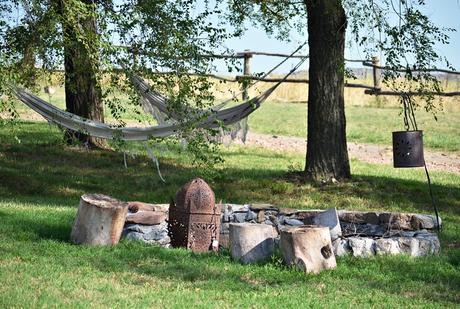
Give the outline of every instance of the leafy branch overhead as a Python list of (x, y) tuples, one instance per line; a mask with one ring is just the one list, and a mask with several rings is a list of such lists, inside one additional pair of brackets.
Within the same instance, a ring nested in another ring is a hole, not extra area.
[[(364, 58), (368, 59), (378, 54), (389, 70), (382, 71), (383, 83), (395, 91), (408, 91), (421, 93), (432, 92), (441, 92), (441, 86), (436, 76), (426, 70), (431, 69), (443, 62), (448, 68), (453, 69), (448, 60), (439, 53), (439, 44), (449, 44), (449, 34), (456, 29), (439, 26), (432, 21), (426, 11), (426, 0), (342, 0), (341, 2), (346, 12), (349, 37), (348, 44), (358, 46), (364, 53)], [(307, 27), (306, 8), (307, 4), (316, 5), (321, 1), (308, 0), (300, 1), (287, 0), (283, 1), (255, 1), (231, 0), (228, 5), (229, 12), (227, 16), (231, 24), (236, 26), (241, 32), (249, 24), (260, 26), (268, 33), (273, 35), (280, 39), (289, 40), (291, 30), (303, 35)], [(433, 95), (423, 95), (426, 111), (434, 111)], [(407, 68), (406, 72), (393, 71), (393, 69)]]
[[(197, 1), (167, 1), (163, 0), (141, 1), (30, 0), (26, 1), (5, 1), (0, 4), (0, 57), (2, 65), (0, 69), (0, 80), (13, 82), (36, 90), (46, 81), (60, 77), (60, 83), (64, 83), (64, 75), (52, 71), (65, 69), (66, 91), (77, 95), (86, 87), (82, 81), (89, 78), (96, 95), (102, 99), (120, 125), (125, 125), (120, 115), (128, 110), (139, 111), (139, 97), (127, 79), (127, 75), (120, 74), (120, 69), (133, 70), (149, 79), (152, 87), (170, 98), (170, 105), (176, 114), (183, 115), (183, 122), (198, 121), (202, 114), (193, 115), (190, 111), (209, 108), (213, 104), (212, 83), (208, 78), (186, 76), (187, 72), (206, 73), (212, 69), (212, 59), (202, 58), (198, 55), (225, 51), (219, 44), (229, 36), (213, 16), (219, 12), (209, 5), (197, 5)], [(5, 97), (0, 104), (1, 108), (14, 111), (14, 105)], [(192, 138), (190, 125), (184, 125), (180, 138)], [(0, 83), (0, 95), (9, 93), (5, 83)], [(133, 50), (119, 49), (117, 44), (132, 46)], [(130, 99), (128, 103), (120, 97), (121, 93), (127, 94)], [(175, 72), (176, 74), (155, 75), (159, 71)], [(203, 141), (201, 151), (212, 150)], [(17, 115), (12, 111), (9, 118)], [(200, 143), (194, 142), (194, 149)], [(134, 49), (143, 51), (136, 54)], [(83, 113), (84, 117), (93, 118)], [(146, 120), (139, 116), (139, 121)]]
[[(223, 44), (229, 38), (242, 36), (249, 27), (257, 26), (279, 39), (289, 41), (291, 32), (295, 31), (304, 37), (308, 34), (309, 47), (308, 142), (305, 173), (316, 179), (349, 178), (350, 172), (346, 142), (344, 92), (346, 70), (344, 54), (346, 43), (358, 45), (368, 59), (377, 54), (389, 70), (383, 70), (383, 84), (402, 94), (402, 103), (407, 102), (408, 93), (422, 94), (426, 111), (436, 112), (433, 94), (441, 90), (440, 81), (429, 70), (442, 60), (449, 64), (437, 51), (437, 44), (447, 44), (452, 29), (440, 27), (429, 19), (424, 0), (231, 0), (224, 1), (192, 0), (131, 0), (121, 1), (99, 0), (11, 0), (0, 3), (0, 76), (0, 116), (17, 117), (14, 106), (8, 98), (7, 80), (36, 89), (46, 79), (60, 78), (65, 85), (67, 110), (78, 115), (104, 121), (102, 101), (108, 106), (120, 125), (124, 125), (122, 114), (128, 110), (139, 111), (139, 96), (128, 81), (129, 74), (120, 74), (134, 71), (146, 78), (154, 89), (170, 98), (169, 106), (180, 119), (182, 125), (176, 141), (186, 139), (197, 160), (219, 162), (214, 144), (215, 131), (197, 130), (193, 124), (206, 115), (202, 112), (214, 104), (213, 85), (209, 78), (186, 73), (212, 73), (214, 56), (202, 57), (227, 52)], [(124, 92), (130, 99), (128, 103), (119, 96)], [(234, 66), (234, 59), (227, 62), (230, 71)], [(64, 70), (65, 74), (55, 74), (52, 70)], [(325, 140), (332, 141), (331, 145), (323, 145)], [(159, 72), (173, 72), (173, 74), (154, 74)], [(411, 106), (417, 107), (419, 103), (411, 101)], [(351, 34), (347, 43), (345, 33)], [(402, 67), (406, 70), (392, 71)]]

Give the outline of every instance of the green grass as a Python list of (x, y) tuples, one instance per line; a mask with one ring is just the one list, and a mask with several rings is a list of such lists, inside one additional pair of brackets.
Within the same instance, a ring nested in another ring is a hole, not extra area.
[[(399, 114), (400, 110), (396, 108), (383, 108), (359, 106), (346, 106), (347, 128), (347, 138), (349, 142), (373, 143), (376, 144), (391, 145), (391, 132), (394, 131), (404, 130), (403, 119)], [(277, 135), (295, 136), (299, 137), (306, 138), (307, 108), (306, 104), (265, 102), (259, 110), (252, 114), (249, 121), (250, 129), (256, 132)], [(460, 151), (460, 112), (443, 112), (438, 115), (438, 121), (435, 121), (432, 115), (422, 110), (416, 112), (418, 128), (424, 130), (424, 143), (427, 148), (433, 148), (439, 150), (456, 152)]]
[[(68, 241), (80, 194), (92, 192), (106, 193), (121, 199), (163, 203), (168, 202), (178, 188), (192, 177), (200, 176), (200, 171), (193, 168), (185, 154), (179, 155), (172, 150), (163, 154), (160, 160), (166, 183), (160, 181), (150, 160), (141, 153), (134, 159), (128, 159), (128, 169), (124, 168), (122, 154), (111, 151), (88, 151), (62, 145), (60, 132), (45, 123), (21, 123), (13, 135), (8, 128), (0, 127), (0, 307), (217, 307), (221, 308), (248, 307), (292, 308), (297, 307), (457, 307), (460, 301), (460, 175), (432, 172), (434, 190), (445, 225), (441, 238), (443, 251), (440, 255), (413, 259), (405, 256), (368, 258), (339, 258), (337, 269), (316, 275), (306, 275), (281, 265), (279, 253), (266, 264), (243, 266), (231, 261), (227, 252), (216, 254), (194, 254), (185, 250), (167, 249), (124, 241), (113, 247), (83, 247), (73, 245)], [(395, 170), (389, 166), (352, 162), (353, 180), (336, 186), (318, 186), (293, 182), (286, 172), (302, 168), (303, 158), (297, 155), (277, 153), (255, 148), (230, 147), (223, 150), (226, 163), (219, 169), (219, 177), (209, 181), (219, 199), (233, 203), (267, 202), (286, 207), (309, 208), (369, 209), (427, 213), (431, 212), (423, 171), (418, 169)], [(19, 145), (14, 138), (14, 134), (22, 141)]]

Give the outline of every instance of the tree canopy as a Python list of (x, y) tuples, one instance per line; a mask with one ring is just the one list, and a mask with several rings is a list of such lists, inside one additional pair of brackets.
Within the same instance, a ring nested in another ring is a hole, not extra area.
[[(208, 145), (205, 137), (209, 134), (194, 129), (192, 119), (200, 120), (198, 116), (190, 114), (190, 106), (205, 108), (213, 104), (211, 82), (205, 77), (189, 76), (189, 72), (206, 73), (212, 70), (212, 57), (200, 57), (204, 54), (214, 54), (226, 50), (220, 44), (230, 37), (242, 35), (248, 25), (259, 26), (278, 38), (288, 40), (291, 30), (308, 35), (310, 49), (309, 126), (309, 141), (318, 141), (308, 147), (306, 171), (317, 179), (332, 178), (348, 178), (350, 174), (346, 146), (343, 94), (345, 67), (344, 61), (345, 29), (352, 35), (349, 41), (360, 47), (367, 58), (379, 53), (389, 68), (405, 68), (404, 72), (387, 70), (383, 71), (383, 82), (395, 90), (424, 93), (428, 90), (440, 91), (440, 83), (428, 70), (442, 58), (437, 51), (436, 44), (448, 42), (448, 32), (453, 30), (435, 25), (424, 12), (425, 0), (342, 0), (267, 1), (255, 0), (202, 1), (196, 0), (129, 0), (123, 1), (97, 0), (11, 0), (0, 3), (0, 95), (8, 94), (7, 81), (17, 82), (31, 88), (39, 86), (41, 80), (56, 77), (55, 70), (65, 70), (66, 92), (72, 93), (72, 82), (95, 93), (94, 100), (102, 99), (123, 126), (120, 114), (128, 107), (117, 95), (120, 90), (130, 94), (132, 104), (137, 104), (137, 95), (120, 70), (136, 70), (148, 77), (154, 88), (168, 96), (175, 113), (183, 116), (184, 122), (183, 136), (191, 136), (190, 147), (194, 147), (199, 157), (206, 153), (200, 146)], [(11, 100), (1, 99), (0, 115), (10, 114), (13, 118), (17, 116)], [(432, 95), (424, 95), (425, 109), (434, 111), (435, 107)], [(164, 71), (175, 73), (158, 75), (153, 73)], [(77, 83), (83, 80), (92, 80), (87, 85)], [(335, 148), (325, 143), (340, 145)]]
[[(199, 132), (192, 130), (194, 122), (207, 115), (192, 115), (189, 106), (205, 109), (213, 104), (212, 83), (206, 77), (188, 76), (186, 72), (203, 73), (209, 71), (213, 59), (200, 57), (200, 55), (218, 53), (226, 50), (219, 44), (230, 35), (216, 19), (217, 9), (199, 1), (159, 0), (126, 1), (54, 0), (39, 1), (35, 0), (3, 1), (0, 8), (0, 44), (2, 48), (0, 54), (0, 94), (8, 94), (7, 81), (17, 83), (30, 88), (38, 87), (44, 80), (61, 77), (60, 83), (64, 83), (64, 76), (55, 72), (65, 69), (66, 95), (74, 88), (83, 88), (82, 80), (94, 79), (93, 85), (114, 116), (123, 125), (120, 115), (132, 104), (139, 104), (137, 94), (122, 72), (136, 71), (149, 79), (153, 87), (167, 96), (176, 115), (182, 115), (184, 125), (181, 138), (193, 140), (189, 147), (198, 147), (195, 152), (200, 157), (207, 152), (201, 150), (206, 136), (215, 132)], [(0, 114), (4, 117), (6, 112), (15, 117), (15, 110), (10, 100), (2, 99)], [(130, 95), (129, 101), (119, 99), (121, 91)], [(157, 76), (156, 72), (173, 72)], [(81, 79), (86, 72), (94, 72)], [(97, 94), (88, 101), (97, 100)], [(215, 146), (211, 143), (208, 148)]]
[(425, 0), (379, 0), (350, 0), (258, 1), (230, 0), (228, 4), (229, 11), (228, 16), (229, 22), (242, 31), (248, 23), (259, 26), (280, 39), (289, 39), (288, 33), (293, 30), (308, 34), (310, 57), (308, 111), (308, 140), (305, 173), (308, 178), (325, 181), (350, 177), (346, 140), (346, 123), (344, 109), (344, 76), (347, 72), (345, 68), (345, 29), (349, 29), (352, 38), (348, 42), (361, 48), (367, 60), (374, 55), (381, 55), (389, 70), (383, 71), (383, 82), (394, 90), (402, 92), (401, 101), (404, 108), (410, 105), (417, 109), (418, 103), (412, 97), (403, 94), (409, 92), (419, 94), (427, 111), (435, 111), (433, 92), (439, 92), (441, 88), (437, 77), (428, 71), (442, 59), (449, 63), (438, 54), (436, 43), (448, 44), (448, 32), (454, 30), (435, 25), (424, 12)]

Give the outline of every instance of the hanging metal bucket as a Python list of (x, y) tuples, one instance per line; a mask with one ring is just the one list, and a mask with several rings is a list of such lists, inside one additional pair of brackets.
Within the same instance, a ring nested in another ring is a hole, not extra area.
[(425, 163), (424, 159), (423, 148), (423, 131), (419, 130), (413, 131), (398, 131), (392, 133), (393, 137), (393, 159), (395, 168), (414, 167), (423, 167)]

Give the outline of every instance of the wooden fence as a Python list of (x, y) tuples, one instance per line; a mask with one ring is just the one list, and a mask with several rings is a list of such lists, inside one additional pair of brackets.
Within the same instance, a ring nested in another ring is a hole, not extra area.
[[(199, 55), (199, 57), (221, 59), (243, 59), (243, 64), (242, 71), (244, 75), (238, 75), (234, 77), (229, 77), (212, 74), (207, 74), (187, 73), (187, 75), (205, 76), (229, 82), (237, 82), (243, 80), (252, 80), (264, 82), (278, 82), (283, 80), (282, 78), (260, 77), (252, 75), (251, 65), (251, 61), (254, 56), (263, 56), (287, 58), (305, 58), (309, 55), (294, 55), (279, 53), (262, 52), (258, 51), (245, 50), (234, 54), (215, 54)], [(364, 67), (368, 67), (372, 68), (373, 85), (369, 85), (353, 83), (345, 83), (345, 87), (365, 89), (364, 93), (371, 95), (399, 96), (403, 94), (410, 95), (431, 95), (451, 97), (456, 96), (460, 96), (460, 92), (401, 92), (382, 90), (380, 84), (380, 74), (382, 70), (388, 70), (406, 73), (408, 69), (400, 68), (393, 68), (384, 66), (380, 66), (378, 57), (373, 57), (369, 60), (349, 59), (345, 59), (346, 62), (350, 62), (361, 63)], [(153, 55), (140, 49), (124, 46), (115, 46), (119, 48), (125, 49), (132, 53), (135, 64), (140, 54), (147, 54), (150, 56), (161, 56), (159, 55)], [(436, 72), (455, 75), (460, 75), (460, 72), (450, 70), (434, 68), (420, 70), (422, 69), (411, 69), (412, 72)], [(303, 78), (289, 78), (283, 81), (285, 83), (304, 83), (308, 84), (310, 80)], [(243, 89), (243, 99), (248, 99), (249, 97), (247, 89)], [(172, 72), (158, 72), (158, 74), (176, 74)]]

